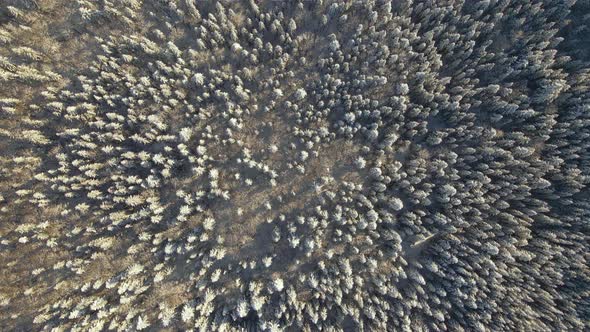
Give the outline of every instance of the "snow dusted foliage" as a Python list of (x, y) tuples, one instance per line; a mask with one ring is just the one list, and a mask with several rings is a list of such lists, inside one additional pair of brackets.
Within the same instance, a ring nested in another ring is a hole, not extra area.
[(2, 153), (0, 160), (0, 250), (0, 330), (92, 331), (169, 330), (210, 331), (579, 331), (590, 329), (589, 225), (590, 215), (590, 43), (588, 31), (590, 4), (585, 0), (455, 0), (277, 1), (149, 0), (51, 1), (9, 0), (0, 4), (0, 129)]

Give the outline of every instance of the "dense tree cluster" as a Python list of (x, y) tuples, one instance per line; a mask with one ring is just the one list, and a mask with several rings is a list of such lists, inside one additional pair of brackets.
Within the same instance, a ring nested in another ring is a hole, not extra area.
[[(0, 82), (11, 88), (0, 92), (0, 133), (10, 154), (0, 156), (0, 217), (8, 221), (0, 229), (0, 260), (7, 268), (6, 286), (0, 286), (0, 328), (54, 331), (155, 330), (166, 328), (199, 331), (433, 331), (582, 330), (590, 328), (590, 191), (590, 63), (588, 37), (590, 3), (586, 0), (303, 1), (79, 0), (68, 3), (66, 16), (53, 24), (73, 28), (52, 39), (55, 45), (38, 50), (21, 36), (33, 30), (44, 30), (42, 5), (32, 0), (12, 0), (0, 5), (0, 43), (11, 51), (0, 50)], [(74, 71), (46, 53), (74, 44), (86, 51)]]

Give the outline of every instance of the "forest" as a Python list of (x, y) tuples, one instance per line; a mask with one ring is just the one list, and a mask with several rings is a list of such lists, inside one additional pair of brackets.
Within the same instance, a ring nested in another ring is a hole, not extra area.
[(590, 0), (1, 0), (0, 5), (0, 331), (244, 331), (587, 331), (590, 323)]

